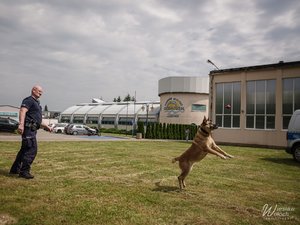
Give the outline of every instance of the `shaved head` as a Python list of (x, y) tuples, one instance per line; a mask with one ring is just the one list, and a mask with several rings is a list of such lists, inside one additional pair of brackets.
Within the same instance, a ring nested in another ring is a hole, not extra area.
[(43, 90), (41, 86), (39, 85), (35, 85), (32, 89), (31, 93), (32, 97), (34, 97), (36, 99), (41, 98), (39, 97), (43, 94)]

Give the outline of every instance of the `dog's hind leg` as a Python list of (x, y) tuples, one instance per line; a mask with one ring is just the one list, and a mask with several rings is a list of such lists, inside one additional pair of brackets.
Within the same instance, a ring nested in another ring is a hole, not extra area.
[(192, 166), (189, 162), (184, 161), (180, 161), (179, 163), (180, 169), (181, 167), (182, 173), (178, 176), (179, 186), (180, 190), (181, 190), (186, 187), (185, 180), (185, 179), (191, 170)]

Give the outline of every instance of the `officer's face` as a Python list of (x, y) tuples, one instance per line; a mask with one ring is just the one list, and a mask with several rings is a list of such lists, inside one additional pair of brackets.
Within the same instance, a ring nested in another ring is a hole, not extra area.
[(41, 96), (43, 93), (43, 91), (41, 87), (37, 86), (38, 87), (34, 87), (32, 91), (33, 96), (37, 99), (40, 97), (41, 97)]

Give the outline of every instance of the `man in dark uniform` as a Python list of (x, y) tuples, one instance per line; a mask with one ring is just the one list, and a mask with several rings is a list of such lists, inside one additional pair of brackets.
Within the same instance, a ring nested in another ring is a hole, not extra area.
[(46, 124), (42, 123), (42, 109), (38, 100), (41, 96), (43, 92), (42, 88), (37, 85), (32, 88), (31, 95), (23, 100), (22, 103), (19, 114), (19, 122), (18, 131), (22, 136), (22, 145), (10, 170), (10, 174), (20, 174), (18, 176), (26, 179), (30, 179), (35, 178), (30, 172), (31, 165), (35, 158), (37, 154), (37, 142), (36, 138), (37, 130), (42, 126), (51, 132), (51, 128)]

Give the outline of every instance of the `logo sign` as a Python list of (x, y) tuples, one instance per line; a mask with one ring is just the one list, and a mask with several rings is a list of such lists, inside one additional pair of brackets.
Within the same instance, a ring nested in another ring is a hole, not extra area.
[(286, 220), (291, 220), (295, 219), (294, 215), (293, 215), (295, 212), (295, 208), (291, 207), (279, 207), (277, 204), (273, 206), (274, 205), (271, 205), (265, 204), (262, 209), (262, 217), (269, 220), (283, 220), (288, 221)]
[(182, 103), (179, 99), (171, 97), (166, 102), (164, 106), (164, 110), (167, 114), (168, 113), (167, 117), (179, 117), (179, 113), (185, 112), (184, 111), (184, 107)]

